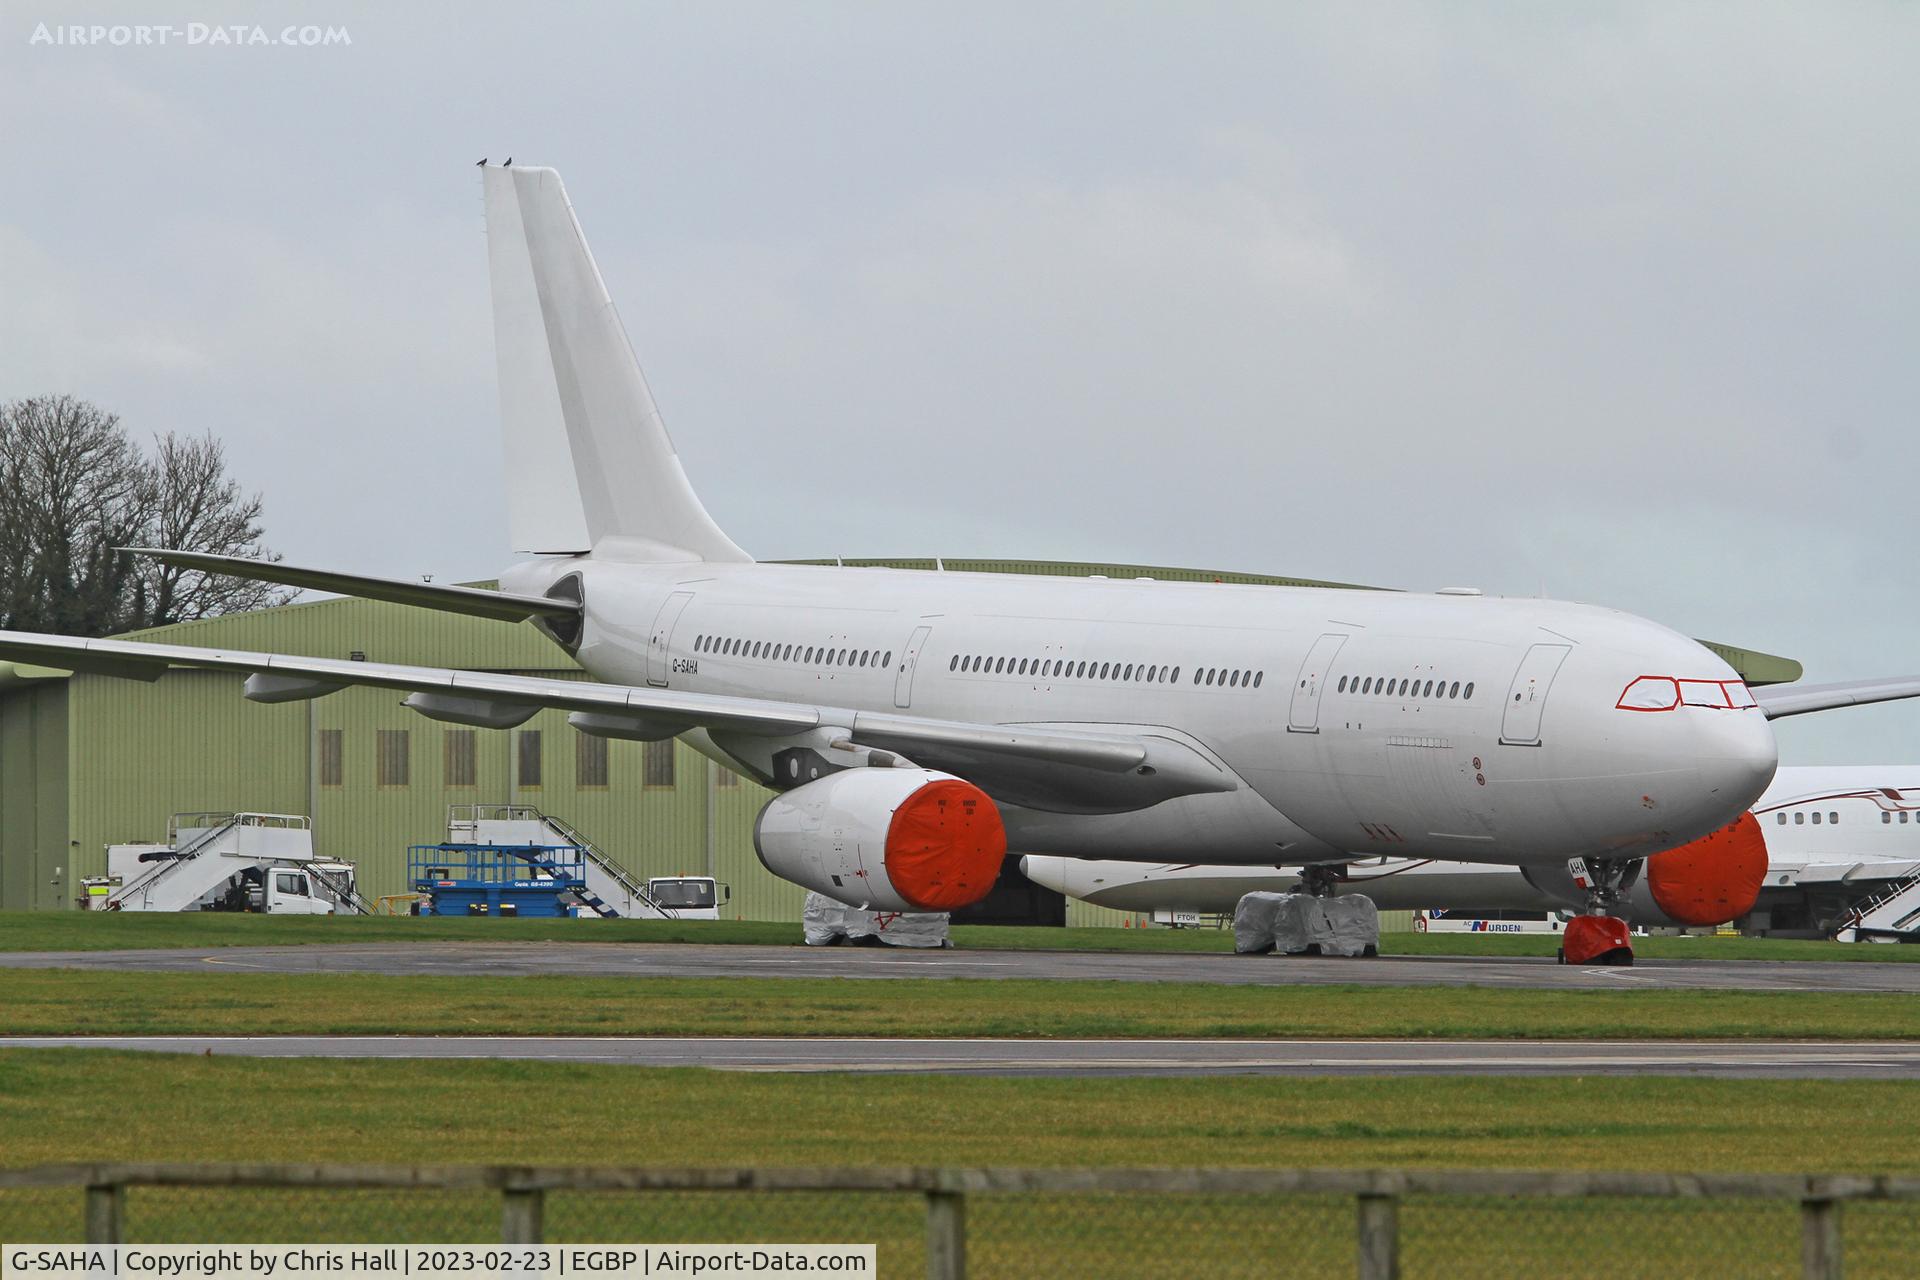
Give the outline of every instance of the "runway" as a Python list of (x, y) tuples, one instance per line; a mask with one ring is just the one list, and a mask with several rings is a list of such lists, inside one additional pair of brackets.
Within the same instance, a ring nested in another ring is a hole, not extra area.
[(863, 980), (950, 978), (1193, 983), (1276, 986), (1343, 984), (1406, 986), (1469, 986), (1574, 990), (1632, 989), (1920, 993), (1920, 963), (1685, 960), (1643, 961), (1630, 968), (1560, 966), (1546, 958), (1395, 957), (1359, 960), (1217, 954), (950, 950), (942, 951), (749, 945), (633, 943), (423, 943), (333, 944), (230, 948), (0, 953), (0, 968), (66, 968), (142, 972), (365, 973), (464, 977), (521, 976), (840, 978)]
[(596, 1037), (317, 1036), (243, 1037), (0, 1037), (0, 1048), (95, 1048), (276, 1058), (501, 1059), (659, 1067), (699, 1067), (748, 1072), (977, 1075), (1037, 1077), (1154, 1076), (1466, 1075), (1485, 1076), (1641, 1075), (1813, 1079), (1920, 1079), (1920, 1042), (1510, 1041), (1226, 1040), (797, 1039)]

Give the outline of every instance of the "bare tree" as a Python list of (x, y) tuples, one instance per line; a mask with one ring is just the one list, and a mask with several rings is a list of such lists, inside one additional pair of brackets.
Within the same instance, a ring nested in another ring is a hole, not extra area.
[(183, 439), (171, 434), (158, 440), (155, 457), (149, 458), (132, 442), (117, 416), (74, 396), (39, 396), (0, 405), (0, 622), (6, 629), (90, 636), (284, 602), (292, 594), (260, 584), (165, 568), (127, 556), (118, 547), (148, 545), (272, 558), (260, 541), (261, 498), (245, 494), (225, 473), (223, 449), (212, 437)]
[[(267, 560), (280, 559), (261, 544), (263, 503), (259, 493), (247, 494), (227, 475), (223, 444), (210, 435), (186, 438), (172, 432), (156, 439), (156, 453), (149, 467), (147, 545)], [(141, 560), (135, 598), (138, 625), (155, 626), (282, 604), (297, 594), (268, 584), (163, 565), (151, 560)]]

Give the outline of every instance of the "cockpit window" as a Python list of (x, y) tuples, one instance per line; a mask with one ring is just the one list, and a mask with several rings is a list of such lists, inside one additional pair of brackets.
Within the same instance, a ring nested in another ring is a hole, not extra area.
[(1649, 675), (1637, 678), (1626, 687), (1616, 705), (1618, 709), (1651, 712), (1672, 711), (1682, 706), (1718, 709), (1753, 709), (1757, 704), (1744, 682), (1691, 679)]

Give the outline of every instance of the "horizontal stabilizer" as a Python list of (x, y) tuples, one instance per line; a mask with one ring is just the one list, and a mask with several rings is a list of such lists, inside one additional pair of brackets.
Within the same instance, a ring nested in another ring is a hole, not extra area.
[(120, 548), (172, 566), (215, 574), (504, 621), (514, 622), (537, 618), (573, 618), (581, 610), (577, 601), (511, 594), (487, 589), (364, 576), (237, 557), (166, 549)]

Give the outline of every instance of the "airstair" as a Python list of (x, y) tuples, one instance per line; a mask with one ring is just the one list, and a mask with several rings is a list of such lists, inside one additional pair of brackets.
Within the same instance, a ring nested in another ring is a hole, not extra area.
[(342, 908), (363, 913), (368, 908), (344, 877), (335, 877), (316, 868), (310, 822), (307, 816), (243, 812), (178, 813), (169, 818), (168, 839), (164, 845), (128, 845), (108, 847), (109, 873), (120, 878), (121, 884), (108, 895), (105, 905), (108, 910), (188, 911), (210, 899), (236, 875), (253, 867), (299, 865), (331, 892)]
[(594, 844), (563, 819), (527, 805), (501, 804), (462, 804), (449, 806), (448, 843), (528, 850), (519, 854), (536, 868), (552, 873), (553, 869), (542, 865), (537, 849), (577, 849), (583, 854), (585, 889), (575, 892), (582, 905), (603, 918), (677, 919), (677, 911), (659, 904), (649, 893), (646, 882)]
[(1839, 941), (1920, 942), (1920, 867), (1895, 881), (1853, 909), (1848, 920), (1835, 935)]

